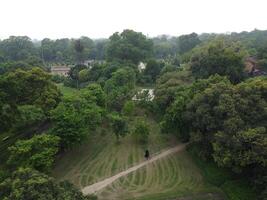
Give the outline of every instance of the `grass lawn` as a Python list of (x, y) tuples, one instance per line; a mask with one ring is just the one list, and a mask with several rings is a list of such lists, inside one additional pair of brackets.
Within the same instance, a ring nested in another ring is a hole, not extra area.
[[(53, 172), (53, 176), (60, 180), (66, 179), (70, 181), (80, 188), (94, 183), (116, 174), (144, 160), (144, 150), (148, 148), (152, 154), (158, 152), (175, 145), (179, 143), (175, 139), (168, 135), (160, 134), (158, 124), (152, 118), (147, 118), (151, 131), (147, 147), (136, 143), (132, 136), (128, 135), (118, 143), (113, 133), (108, 130), (103, 131), (99, 130), (88, 137), (84, 144), (62, 155), (58, 158)], [(200, 171), (196, 166), (187, 152), (183, 151), (170, 155), (132, 173), (127, 176), (123, 177), (104, 189), (98, 195), (98, 199), (131, 199), (152, 200), (166, 199), (184, 196), (190, 196), (190, 199), (222, 199), (220, 198), (212, 198), (215, 196), (205, 196), (205, 198), (201, 198), (201, 194), (219, 194), (222, 192), (218, 188), (206, 183), (202, 177)], [(131, 130), (136, 118), (129, 121)]]
[(77, 89), (73, 88), (64, 86), (61, 82), (60, 84), (57, 84), (58, 87), (64, 96), (75, 96), (79, 94), (81, 92)]
[(256, 193), (248, 183), (240, 177), (238, 177), (235, 175), (228, 169), (223, 168), (219, 168), (214, 162), (210, 161), (204, 161), (197, 156), (198, 149), (194, 147), (192, 147), (188, 150), (193, 159), (195, 164), (199, 167), (204, 178), (207, 182), (217, 186), (217, 187), (221, 188), (227, 197), (228, 200), (247, 200), (258, 199), (255, 197), (257, 197)]

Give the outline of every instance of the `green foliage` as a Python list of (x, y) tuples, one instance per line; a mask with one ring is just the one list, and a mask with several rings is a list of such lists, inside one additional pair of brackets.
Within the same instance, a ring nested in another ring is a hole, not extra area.
[(225, 166), (232, 167), (234, 170), (239, 171), (246, 167), (250, 165), (257, 165), (265, 167), (267, 166), (266, 160), (267, 150), (267, 141), (266, 130), (263, 126), (258, 128), (245, 130), (237, 132), (234, 136), (230, 137), (224, 132), (218, 132), (215, 136), (215, 142), (213, 142), (213, 148), (214, 152), (213, 157), (215, 161), (221, 166)]
[[(104, 56), (99, 54), (103, 54), (103, 47), (98, 47), (97, 49), (97, 43), (100, 43), (99, 41), (94, 41), (87, 37), (84, 37), (84, 36), (76, 40), (72, 39), (65, 38), (61, 39), (53, 40), (46, 38), (41, 41), (40, 51), (40, 55), (44, 61), (45, 62), (51, 63), (55, 62), (60, 63), (69, 63), (71, 64), (79, 62), (79, 63), (87, 59), (104, 58), (102, 57)], [(106, 42), (106, 40), (102, 40), (100, 44), (104, 45)]]
[(34, 125), (39, 123), (45, 120), (46, 119), (45, 114), (41, 108), (33, 105), (23, 105), (18, 107), (19, 117), (18, 121), (16, 125), (16, 126), (22, 128), (22, 127), (26, 127)]
[(41, 108), (44, 112), (46, 114), (57, 105), (61, 98), (58, 88), (54, 85), (50, 79), (50, 75), (38, 68), (34, 68), (28, 71), (25, 71), (18, 69), (13, 72), (6, 73), (0, 77), (0, 111), (0, 119), (2, 119), (3, 125), (1, 125), (1, 129), (4, 130), (10, 129), (12, 126), (16, 125), (16, 121), (19, 117), (18, 106), (28, 105), (32, 105)]
[(124, 104), (125, 101), (129, 99), (133, 96), (133, 90), (135, 86), (135, 73), (131, 68), (127, 67), (119, 69), (117, 71), (113, 73), (111, 78), (110, 79), (106, 81), (104, 89), (108, 97), (107, 101), (109, 109), (110, 108), (112, 108), (116, 110), (120, 110)]
[(178, 50), (180, 54), (183, 54), (187, 52), (192, 49), (201, 42), (196, 33), (190, 33), (192, 34), (184, 35), (180, 36), (178, 39)]
[(79, 76), (79, 81), (82, 82), (87, 82), (89, 80), (88, 75), (89, 77), (90, 70), (88, 69), (84, 69), (80, 71), (79, 70), (78, 78)]
[(79, 80), (79, 72), (87, 68), (86, 66), (81, 64), (78, 64), (76, 65), (70, 69), (69, 76), (74, 80)]
[(36, 55), (36, 50), (33, 43), (29, 37), (25, 36), (10, 36), (10, 37), (0, 42), (0, 51), (4, 52), (3, 53), (3, 56), (8, 60), (12, 60), (16, 61), (21, 60), (25, 60), (31, 56)]
[(157, 62), (155, 59), (152, 59), (148, 60), (146, 67), (144, 71), (144, 75), (148, 76), (149, 78), (149, 80), (147, 80), (151, 83), (155, 82), (157, 78), (161, 71), (161, 63)]
[(63, 76), (61, 76), (57, 74), (55, 76), (54, 74), (51, 78), (52, 81), (56, 83), (63, 83), (64, 82), (66, 78)]
[(120, 137), (124, 137), (127, 133), (128, 131), (128, 127), (127, 122), (125, 118), (121, 116), (116, 113), (114, 113), (109, 115), (109, 118), (111, 122), (111, 126), (113, 131), (116, 136), (116, 137), (118, 141)]
[(174, 101), (176, 93), (177, 92), (179, 87), (190, 84), (193, 80), (192, 79), (191, 72), (186, 70), (183, 71), (169, 72), (163, 74), (157, 81), (156, 87), (154, 92), (155, 94), (155, 101), (161, 111), (165, 111), (166, 108)]
[(187, 149), (196, 164), (200, 169), (202, 174), (207, 181), (209, 183), (219, 187), (223, 185), (226, 181), (231, 180), (232, 180), (233, 174), (229, 169), (218, 167), (218, 166), (213, 160), (209, 159), (203, 159), (200, 154), (201, 146), (194, 145), (190, 145), (188, 149)]
[(238, 180), (236, 181), (226, 181), (222, 186), (223, 191), (226, 193), (229, 200), (248, 200), (257, 199), (258, 195), (256, 193), (252, 188), (250, 184), (245, 180)]
[(88, 134), (88, 130), (94, 130), (98, 126), (101, 121), (101, 109), (93, 103), (92, 104), (88, 103), (85, 99), (78, 97), (68, 97), (63, 100), (51, 113), (51, 117), (53, 121), (54, 126), (50, 134), (58, 135), (61, 139), (61, 144), (62, 148), (71, 148), (76, 144), (80, 144)]
[[(189, 139), (190, 135), (189, 134), (193, 124), (188, 119), (191, 115), (192, 114), (187, 112), (188, 106), (192, 104), (189, 103), (191, 102), (195, 95), (199, 95), (199, 93), (203, 92), (206, 88), (211, 86), (212, 85), (216, 85), (219, 83), (229, 83), (229, 82), (226, 78), (218, 76), (212, 76), (208, 79), (205, 79), (197, 81), (190, 85), (186, 86), (181, 86), (176, 89), (175, 98), (174, 102), (168, 108), (166, 113), (165, 114), (161, 123), (162, 130), (163, 132), (172, 133), (170, 132), (176, 133), (178, 137), (185, 141)], [(201, 119), (203, 118), (199, 118), (197, 119)]]
[(219, 167), (211, 160), (202, 160), (204, 159), (199, 157), (199, 149), (202, 147), (196, 147), (195, 145), (190, 147), (189, 148), (188, 150), (193, 159), (196, 164), (200, 169), (202, 174), (206, 180), (210, 183), (215, 185), (221, 188), (230, 200), (245, 200), (256, 199), (256, 193), (255, 191), (248, 182), (244, 179), (236, 179), (235, 181), (235, 175), (228, 169)]
[(94, 103), (99, 106), (105, 108), (106, 106), (106, 99), (107, 99), (106, 95), (100, 85), (93, 83), (95, 84), (90, 84), (85, 88), (81, 90), (81, 94), (82, 98), (86, 99), (87, 102)]
[(136, 123), (135, 126), (133, 133), (134, 136), (137, 141), (138, 142), (142, 144), (146, 144), (148, 143), (148, 139), (149, 133), (150, 132), (148, 124), (142, 119), (138, 119)]
[(20, 167), (30, 167), (37, 170), (44, 172), (46, 172), (50, 171), (55, 159), (55, 156), (58, 151), (59, 141), (59, 137), (45, 134), (41, 135), (36, 135), (30, 139), (26, 140), (19, 140), (12, 146), (8, 148), (8, 150), (10, 154), (9, 158), (7, 162), (12, 168), (15, 167), (15, 168)]
[(152, 49), (153, 45), (152, 41), (148, 39), (141, 33), (136, 32), (131, 30), (124, 30), (123, 32), (119, 34), (118, 32), (114, 33), (109, 39), (109, 43), (108, 43), (106, 51), (108, 60), (125, 60), (130, 61), (136, 64), (140, 63), (139, 62), (144, 60), (152, 55)]
[(215, 40), (201, 47), (197, 50), (193, 54), (191, 58), (191, 68), (193, 76), (197, 78), (207, 78), (211, 75), (217, 74), (228, 77), (232, 83), (237, 83), (244, 79), (244, 65), (243, 61), (245, 53), (241, 46), (237, 43), (230, 43), (225, 40)]
[(267, 115), (266, 110), (267, 105), (266, 98), (267, 85), (266, 84), (266, 78), (258, 78), (250, 79), (237, 85), (233, 85), (226, 79), (218, 76), (214, 76), (206, 80), (204, 79), (196, 82), (188, 87), (181, 88), (177, 93), (176, 99), (168, 109), (161, 124), (164, 132), (172, 132), (177, 133), (180, 137), (188, 139), (189, 138), (192, 143), (201, 147), (198, 154), (205, 158), (213, 159), (220, 167), (227, 167), (236, 173), (245, 173), (250, 170), (249, 176), (253, 178), (261, 176), (261, 169), (266, 170), (267, 141), (266, 126)]
[(125, 116), (129, 117), (133, 115), (135, 109), (135, 105), (133, 101), (129, 100), (130, 101), (126, 101), (123, 107), (122, 112)]
[(86, 197), (76, 188), (71, 184), (67, 182), (62, 182), (58, 183), (52, 178), (48, 176), (37, 171), (33, 170), (29, 168), (20, 168), (12, 174), (12, 176), (4, 181), (0, 184), (0, 198), (4, 200), (12, 199), (13, 200), (27, 200), (31, 199), (38, 200), (82, 200), (91, 199)]
[(177, 68), (175, 65), (166, 64), (168, 65), (166, 65), (161, 69), (160, 74), (163, 75), (165, 73), (170, 72), (174, 72), (178, 69)]

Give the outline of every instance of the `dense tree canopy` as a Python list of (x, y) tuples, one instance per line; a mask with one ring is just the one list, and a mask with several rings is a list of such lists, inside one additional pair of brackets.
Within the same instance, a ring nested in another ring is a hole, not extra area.
[(59, 142), (59, 137), (51, 135), (44, 134), (42, 135), (38, 135), (34, 136), (30, 139), (26, 140), (21, 140), (17, 141), (14, 145), (8, 148), (10, 155), (8, 160), (8, 164), (13, 167), (29, 167), (38, 170), (42, 172), (47, 172), (51, 170), (52, 165), (54, 162), (56, 153), (58, 152)]
[(223, 76), (227, 76), (233, 83), (237, 83), (241, 81), (244, 77), (244, 65), (243, 61), (245, 53), (240, 46), (241, 45), (230, 43), (224, 40), (216, 40), (207, 44), (200, 48), (192, 55), (191, 60), (191, 68), (193, 76), (197, 78), (207, 78), (211, 75), (218, 74)]
[(155, 90), (155, 101), (161, 111), (165, 110), (173, 101), (175, 97), (175, 95), (178, 89), (181, 85), (186, 85), (191, 83), (192, 81), (191, 72), (186, 70), (182, 71), (180, 71), (170, 72), (164, 73), (157, 81), (156, 87)]
[(38, 200), (83, 200), (90, 199), (89, 197), (85, 197), (80, 191), (71, 184), (67, 182), (62, 182), (58, 183), (52, 178), (48, 176), (37, 171), (33, 170), (29, 168), (21, 168), (14, 172), (13, 172), (12, 176), (3, 181), (0, 185), (0, 198), (4, 200), (10, 200), (8, 199), (17, 200), (27, 200), (31, 199)]
[(195, 46), (201, 43), (200, 39), (199, 39), (197, 34), (196, 33), (192, 33), (187, 35), (183, 35), (179, 37), (178, 38), (178, 49), (180, 54), (186, 53), (187, 52), (194, 48)]
[(151, 40), (146, 38), (142, 33), (139, 33), (132, 30), (125, 30), (121, 33), (115, 33), (109, 38), (110, 40), (107, 47), (107, 58), (110, 60), (117, 60), (115, 59), (123, 60), (127, 60), (132, 62), (136, 64), (140, 63), (139, 62), (144, 60), (152, 55), (152, 51), (153, 44)]
[(120, 110), (124, 104), (125, 101), (133, 96), (133, 91), (135, 84), (135, 73), (132, 68), (126, 67), (119, 69), (116, 72), (112, 73), (112, 77), (108, 80), (105, 82), (105, 86), (104, 88), (109, 98), (108, 99), (108, 106), (117, 110)]
[(94, 130), (101, 121), (101, 114), (102, 110), (95, 103), (87, 102), (86, 99), (78, 97), (70, 97), (64, 99), (51, 113), (51, 117), (53, 120), (54, 127), (51, 131), (51, 134), (59, 136), (61, 139), (61, 144), (62, 148), (70, 148), (76, 145), (81, 143), (86, 137), (89, 133), (89, 130)]
[(266, 170), (267, 142), (266, 122), (267, 116), (266, 107), (267, 109), (267, 86), (265, 78), (254, 78), (233, 86), (226, 78), (216, 76), (211, 77), (207, 80), (201, 80), (188, 87), (182, 88), (177, 93), (174, 103), (169, 107), (162, 123), (162, 127), (165, 132), (170, 131), (175, 132), (182, 138), (192, 142), (200, 147), (199, 154), (207, 158), (213, 158), (216, 163), (220, 166), (229, 168), (238, 173), (246, 172), (248, 170), (255, 176), (260, 176), (265, 177), (262, 173)]
[[(19, 113), (18, 106), (28, 105), (32, 105), (42, 109), (46, 113), (57, 106), (57, 105), (60, 100), (60, 93), (58, 89), (52, 82), (49, 74), (38, 68), (34, 68), (28, 71), (25, 71), (18, 69), (13, 72), (10, 72), (0, 76), (0, 108), (1, 112), (0, 117), (2, 121), (1, 129), (6, 129), (12, 127), (16, 121), (19, 117)], [(20, 115), (25, 110), (20, 109)]]
[(148, 142), (148, 137), (150, 132), (149, 127), (149, 126), (146, 121), (145, 121), (142, 119), (138, 119), (138, 120), (135, 125), (133, 133), (135, 137), (136, 141), (142, 144), (147, 144)]

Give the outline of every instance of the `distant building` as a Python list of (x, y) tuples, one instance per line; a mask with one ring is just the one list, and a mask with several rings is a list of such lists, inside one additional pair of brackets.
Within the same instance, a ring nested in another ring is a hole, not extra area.
[(70, 72), (70, 67), (66, 66), (51, 66), (51, 74), (56, 75), (64, 76), (68, 76), (69, 70)]

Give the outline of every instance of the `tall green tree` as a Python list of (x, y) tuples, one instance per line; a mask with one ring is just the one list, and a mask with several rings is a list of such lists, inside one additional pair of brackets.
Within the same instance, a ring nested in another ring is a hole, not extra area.
[(135, 73), (133, 69), (128, 67), (124, 67), (117, 70), (116, 72), (112, 73), (112, 77), (108, 80), (105, 82), (105, 86), (104, 89), (108, 97), (109, 97), (107, 103), (109, 108), (117, 110), (120, 110), (123, 106), (125, 101), (130, 99), (133, 95), (133, 90), (135, 86), (135, 81), (136, 81), (135, 77)]
[(102, 117), (102, 109), (94, 103), (87, 102), (85, 99), (78, 97), (70, 97), (64, 99), (55, 109), (51, 111), (51, 117), (53, 121), (53, 127), (51, 131), (51, 134), (61, 137), (61, 147), (64, 149), (72, 148), (74, 145), (81, 144), (88, 135), (90, 130), (94, 130), (98, 126), (101, 121)]
[(113, 114), (109, 115), (109, 118), (111, 122), (111, 125), (113, 132), (115, 135), (117, 139), (118, 141), (120, 137), (124, 137), (127, 133), (128, 131), (128, 127), (127, 122), (125, 118), (116, 113), (111, 113)]
[(71, 200), (69, 199), (76, 200), (88, 200), (91, 198), (85, 196), (72, 184), (66, 181), (58, 183), (55, 179), (48, 176), (35, 170), (28, 168), (21, 168), (16, 171), (8, 178), (1, 183), (0, 184), (0, 198), (4, 200), (12, 199), (13, 200), (27, 200), (31, 199), (38, 200)]
[(232, 83), (237, 83), (244, 79), (244, 64), (243, 60), (246, 53), (238, 43), (233, 43), (223, 39), (219, 39), (210, 42), (197, 50), (193, 54), (191, 58), (191, 68), (193, 76), (197, 78), (207, 78), (211, 75), (218, 74), (222, 76), (226, 76), (230, 79)]
[(123, 32), (119, 34), (118, 32), (114, 33), (109, 39), (109, 43), (108, 43), (106, 51), (106, 55), (108, 60), (117, 60), (115, 59), (130, 61), (136, 64), (148, 58), (152, 55), (153, 49), (153, 44), (151, 40), (146, 38), (146, 36), (141, 33), (133, 31), (134, 30), (124, 30)]
[(56, 136), (44, 134), (40, 135), (36, 135), (31, 138), (32, 139), (24, 140), (19, 140), (12, 146), (7, 149), (10, 153), (10, 155), (8, 161), (7, 161), (9, 165), (13, 168), (22, 167), (28, 167), (44, 172), (49, 172), (55, 160), (55, 156), (59, 149), (59, 140), (60, 138)]
[(180, 54), (183, 54), (189, 51), (195, 47), (197, 45), (201, 43), (201, 42), (197, 34), (195, 33), (191, 33), (191, 34), (179, 36), (178, 39), (178, 50)]
[(137, 141), (138, 142), (142, 144), (147, 144), (148, 142), (149, 132), (150, 134), (149, 125), (142, 119), (138, 119), (138, 120), (135, 125), (133, 133), (134, 136)]
[(148, 60), (146, 67), (144, 71), (144, 74), (149, 77), (149, 82), (154, 83), (159, 75), (161, 71), (162, 68), (161, 63), (160, 63), (153, 59), (149, 59), (151, 60)]

